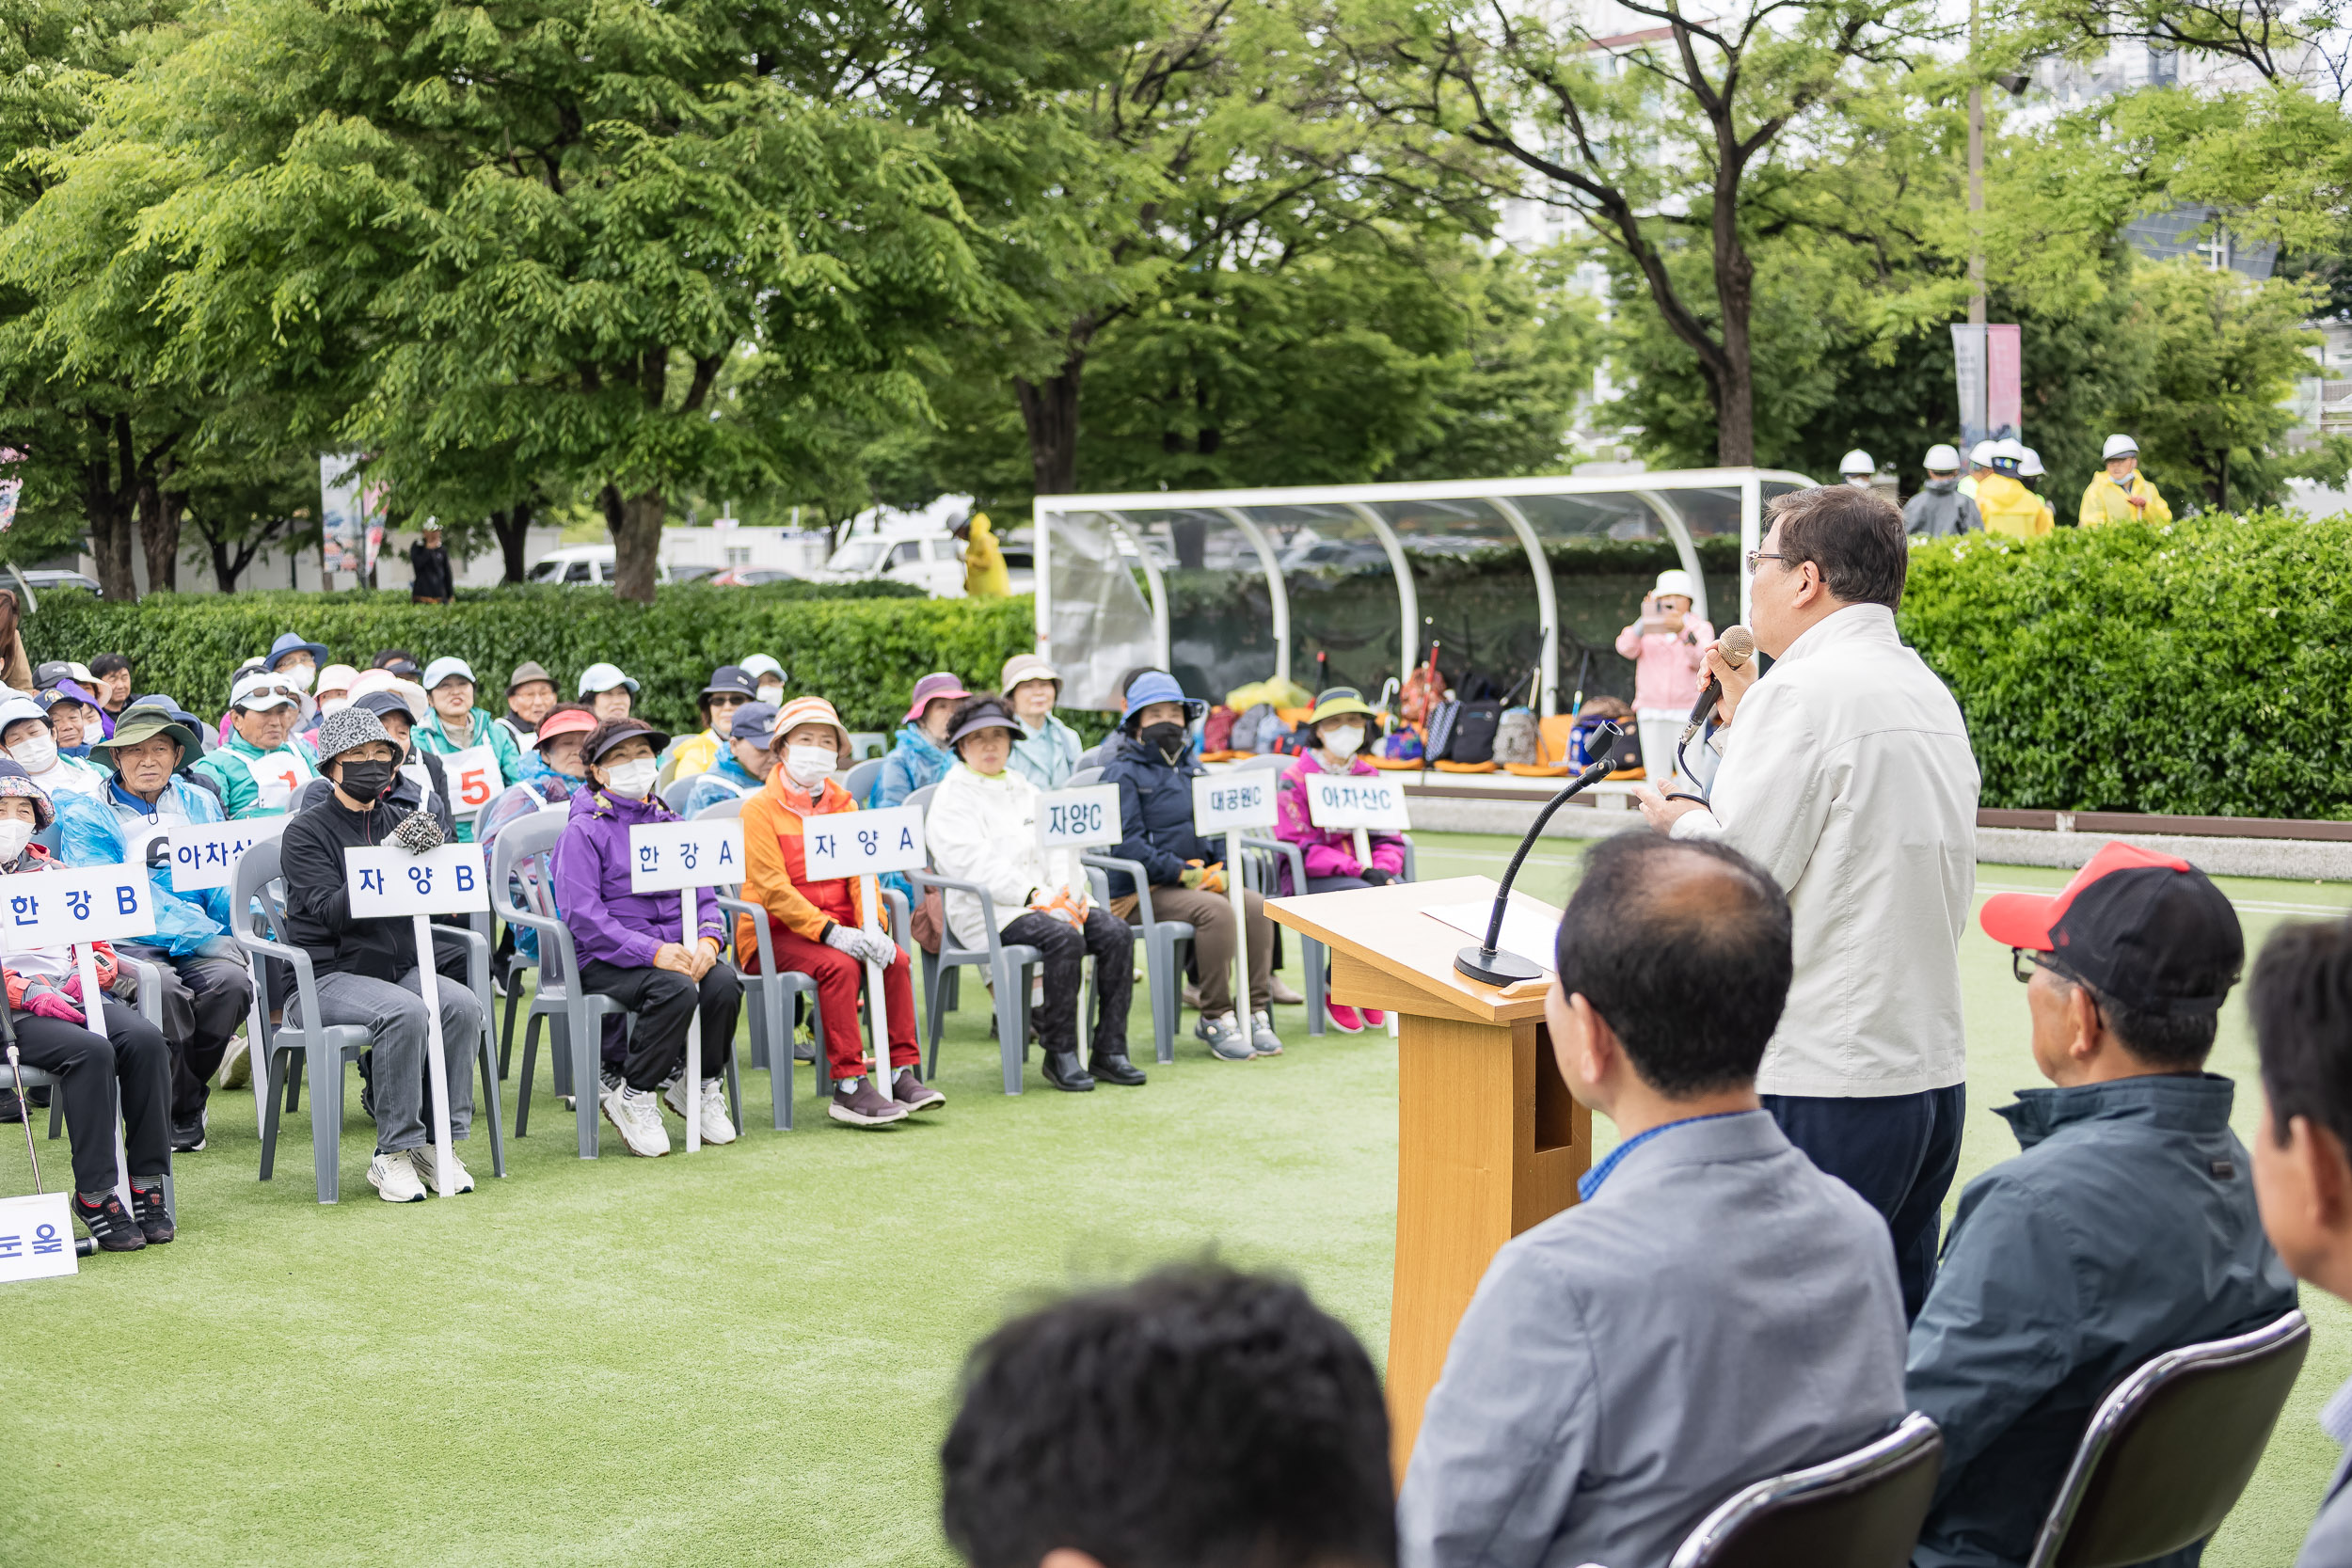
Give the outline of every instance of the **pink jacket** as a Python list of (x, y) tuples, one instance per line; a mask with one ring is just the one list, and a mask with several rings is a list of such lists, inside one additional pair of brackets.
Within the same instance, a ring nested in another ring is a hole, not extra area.
[[(1311, 820), (1306, 777), (1326, 772), (1313, 752), (1303, 753), (1283, 771), (1279, 784), (1277, 838), (1301, 846), (1305, 875), (1310, 879), (1358, 876), (1362, 868), (1354, 854), (1353, 833), (1317, 829)], [(1376, 832), (1370, 834), (1373, 866), (1394, 877), (1404, 869), (1404, 841), (1399, 835)], [(1344, 772), (1370, 776), (1378, 770), (1359, 755)], [(1281, 861), (1278, 879), (1283, 895), (1297, 891), (1291, 887), (1288, 861)]]
[(1636, 689), (1633, 706), (1640, 708), (1689, 708), (1696, 702), (1700, 689), (1701, 649), (1716, 636), (1712, 626), (1703, 619), (1687, 615), (1682, 634), (1658, 632), (1644, 636), (1639, 620), (1623, 630), (1615, 642), (1616, 653), (1636, 661)]

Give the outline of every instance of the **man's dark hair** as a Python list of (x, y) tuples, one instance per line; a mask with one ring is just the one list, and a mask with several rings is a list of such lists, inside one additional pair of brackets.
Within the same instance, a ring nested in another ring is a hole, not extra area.
[(2217, 1011), (2164, 1013), (2136, 1009), (2065, 971), (2058, 962), (2042, 962), (2061, 983), (2089, 992), (2099, 1010), (2104, 1025), (2134, 1058), (2149, 1068), (2170, 1071), (2193, 1071), (2201, 1069), (2217, 1038)]
[(1847, 603), (1870, 603), (1899, 608), (1907, 572), (1908, 546), (1900, 511), (1874, 491), (1840, 484), (1796, 491), (1772, 501), (1770, 521), (1779, 524), (1778, 566), (1790, 571), (1809, 561), (1815, 564), (1831, 594)]
[(975, 1349), (963, 1373), (961, 1404), (942, 1449), (945, 1533), (972, 1568), (1033, 1568), (1049, 1550), (1073, 1548), (1117, 1568), (1384, 1568), (1396, 1559), (1389, 1424), (1379, 1381), (1361, 1345), (1295, 1284), (1209, 1265), (1167, 1268), (1128, 1286), (1079, 1294), (1010, 1321)]
[(90, 660), (88, 666), (93, 677), (103, 677), (119, 672), (128, 672), (131, 668), (130, 662), (125, 656), (119, 653), (103, 653)]
[(1791, 916), (1785, 894), (1767, 872), (1738, 851), (1706, 839), (1678, 841), (1638, 830), (1601, 840), (1584, 853), (1582, 877), (1563, 915), (1556, 942), (1556, 969), (1564, 992), (1581, 994), (1616, 1035), (1641, 1081), (1663, 1096), (1685, 1099), (1751, 1085), (1783, 1010), (1793, 972)]
[(2262, 1080), (2278, 1142), (2286, 1143), (2293, 1117), (2303, 1117), (2332, 1132), (2352, 1151), (2352, 919), (2282, 927), (2266, 942), (2252, 971), (2249, 995)]
[(386, 649), (376, 655), (371, 667), (376, 669), (389, 669), (401, 664), (414, 665), (418, 662), (411, 654), (402, 649)]

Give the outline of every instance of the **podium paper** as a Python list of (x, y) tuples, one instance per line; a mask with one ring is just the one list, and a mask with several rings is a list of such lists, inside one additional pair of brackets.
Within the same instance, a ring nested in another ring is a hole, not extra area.
[[(1507, 903), (1498, 949), (1521, 958), (1549, 973), (1554, 970), (1557, 920), (1548, 911), (1514, 895)], [(1483, 943), (1492, 911), (1491, 898), (1471, 903), (1433, 907), (1422, 912)]]

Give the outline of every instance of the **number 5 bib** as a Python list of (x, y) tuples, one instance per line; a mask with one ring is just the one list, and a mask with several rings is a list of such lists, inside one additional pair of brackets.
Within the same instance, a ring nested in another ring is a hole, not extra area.
[(496, 752), (485, 744), (444, 753), (441, 759), (451, 796), (452, 813), (461, 818), (471, 818), (488, 802), (503, 784)]

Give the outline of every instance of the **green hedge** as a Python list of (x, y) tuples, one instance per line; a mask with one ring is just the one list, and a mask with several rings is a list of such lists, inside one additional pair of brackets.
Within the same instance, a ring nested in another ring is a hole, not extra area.
[(765, 652), (787, 666), (792, 690), (826, 696), (852, 729), (890, 731), (902, 719), (913, 681), (941, 668), (992, 686), (1006, 657), (1032, 646), (1033, 610), (1029, 597), (949, 601), (903, 596), (901, 585), (787, 585), (745, 589), (680, 586), (662, 589), (650, 610), (588, 589), (505, 589), (462, 594), (450, 606), (413, 605), (392, 594), (266, 593), (219, 596), (154, 595), (135, 605), (111, 604), (74, 591), (43, 594), (23, 629), (29, 657), (88, 659), (104, 651), (130, 657), (138, 691), (167, 691), (195, 711), (211, 715), (225, 706), (232, 670), (289, 629), (328, 647), (332, 659), (365, 668), (381, 648), (404, 647), (424, 661), (450, 654), (468, 659), (485, 687), (485, 705), (497, 713), (508, 672), (527, 659), (549, 668), (566, 696), (581, 669), (608, 659), (643, 683), (635, 711), (668, 728), (692, 723), (695, 696), (714, 666)]
[(2269, 512), (2247, 517), (2206, 516), (2163, 526), (2063, 530), (2029, 544), (1975, 536), (1915, 547), (1900, 620), (1904, 636), (1952, 688), (1968, 719), (1988, 806), (2303, 818), (2352, 819), (2352, 644), (2344, 609), (2352, 590), (2352, 516), (2311, 521)]

